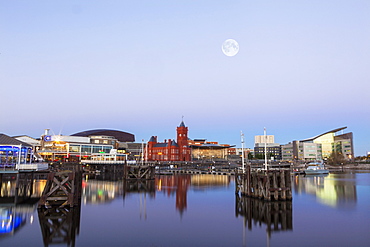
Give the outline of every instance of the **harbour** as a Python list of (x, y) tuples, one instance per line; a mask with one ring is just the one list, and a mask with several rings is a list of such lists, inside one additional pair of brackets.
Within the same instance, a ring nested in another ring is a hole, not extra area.
[[(24, 246), (31, 238), (34, 246), (46, 246), (56, 243), (66, 246), (100, 246), (104, 245), (119, 246), (234, 246), (294, 246), (298, 244), (304, 246), (320, 245), (333, 246), (366, 246), (370, 238), (366, 231), (367, 218), (369, 214), (370, 173), (347, 171), (313, 176), (291, 175), (292, 200), (263, 200), (234, 193), (238, 183), (233, 175), (182, 173), (173, 173), (169, 175), (155, 175), (153, 179), (123, 179), (108, 173), (84, 173), (81, 177), (81, 187), (76, 189), (76, 203), (71, 207), (58, 208), (52, 207), (40, 207), (40, 202), (1, 205), (3, 224), (17, 215), (22, 220), (22, 224), (14, 224), (12, 231), (2, 233), (1, 244)], [(31, 198), (38, 201), (47, 185), (47, 177), (39, 174), (34, 180)], [(14, 195), (16, 180), (13, 174), (3, 174), (1, 196)], [(345, 220), (346, 224), (335, 228), (336, 238), (325, 238), (335, 233), (330, 230), (335, 222)], [(317, 238), (309, 238), (308, 234), (315, 234)]]

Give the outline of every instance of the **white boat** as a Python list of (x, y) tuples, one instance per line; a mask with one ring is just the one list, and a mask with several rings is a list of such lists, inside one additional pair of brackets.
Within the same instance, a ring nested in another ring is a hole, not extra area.
[(327, 169), (325, 169), (323, 162), (310, 162), (307, 167), (304, 171), (305, 174), (308, 175), (329, 174), (329, 170)]

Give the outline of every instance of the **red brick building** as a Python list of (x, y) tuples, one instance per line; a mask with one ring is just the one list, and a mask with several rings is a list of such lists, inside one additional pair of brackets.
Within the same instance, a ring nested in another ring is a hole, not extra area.
[(149, 141), (147, 145), (146, 156), (147, 161), (191, 161), (191, 150), (188, 143), (188, 127), (186, 127), (183, 120), (178, 128), (177, 126), (177, 141), (169, 139), (162, 142), (157, 142), (157, 136), (152, 136)]

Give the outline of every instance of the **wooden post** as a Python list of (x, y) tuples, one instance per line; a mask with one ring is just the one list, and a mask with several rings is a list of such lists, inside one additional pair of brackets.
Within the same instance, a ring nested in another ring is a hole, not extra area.
[(235, 176), (236, 186), (235, 193), (239, 193), (243, 196), (253, 197), (266, 200), (291, 200), (291, 179), (289, 170), (279, 170), (257, 171), (251, 171), (250, 166), (248, 166), (245, 174), (235, 172)]
[(39, 203), (38, 207), (47, 207), (47, 208), (55, 206), (60, 207), (67, 207), (65, 206), (73, 207), (79, 205), (80, 203), (82, 187), (82, 171), (78, 164), (71, 170), (65, 170), (54, 172), (49, 172), (47, 181)]

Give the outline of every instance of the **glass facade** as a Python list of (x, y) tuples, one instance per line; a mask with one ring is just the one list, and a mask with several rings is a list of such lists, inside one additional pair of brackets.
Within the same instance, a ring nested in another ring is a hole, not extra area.
[(46, 144), (43, 149), (38, 152), (45, 160), (52, 161), (70, 161), (74, 162), (85, 159), (88, 159), (94, 154), (110, 153), (113, 148), (113, 145), (91, 144), (67, 143), (49, 142), (47, 146)]
[(28, 147), (16, 146), (0, 146), (0, 166), (3, 167), (12, 167), (19, 163), (20, 164), (25, 164), (31, 162), (32, 162), (33, 157), (33, 153), (32, 148)]
[(316, 143), (321, 144), (322, 152), (322, 157), (324, 158), (328, 158), (331, 154), (333, 152), (334, 134), (335, 133), (328, 133), (326, 134), (321, 136), (313, 140), (315, 141), (312, 142)]

